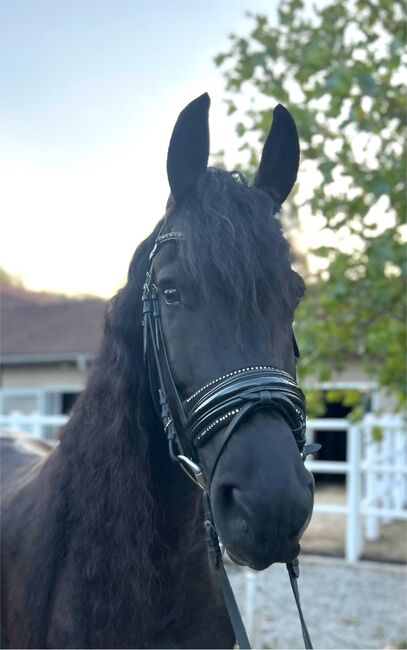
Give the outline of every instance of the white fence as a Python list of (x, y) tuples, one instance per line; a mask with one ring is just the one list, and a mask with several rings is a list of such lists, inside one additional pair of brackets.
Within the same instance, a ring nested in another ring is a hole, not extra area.
[[(328, 514), (339, 514), (346, 517), (345, 557), (350, 562), (358, 560), (362, 553), (365, 539), (377, 539), (380, 535), (380, 525), (396, 519), (407, 520), (407, 439), (403, 418), (399, 415), (390, 415), (376, 416), (368, 413), (362, 421), (354, 424), (345, 419), (316, 419), (307, 421), (307, 439), (313, 441), (315, 431), (337, 431), (339, 435), (347, 435), (347, 457), (345, 462), (329, 461), (307, 460), (306, 465), (313, 473), (333, 473), (346, 475), (347, 504), (317, 504), (313, 511)], [(380, 440), (376, 437), (380, 431)], [(366, 528), (363, 526), (366, 518)]]
[(46, 415), (36, 412), (28, 414), (24, 414), (18, 411), (14, 411), (7, 415), (0, 415), (0, 427), (6, 431), (17, 432), (23, 432), (31, 434), (36, 437), (41, 438), (52, 438), (54, 431), (65, 424), (68, 420), (68, 415)]
[[(356, 561), (362, 555), (365, 539), (377, 539), (380, 535), (380, 525), (396, 519), (407, 520), (407, 439), (404, 419), (398, 415), (389, 415), (377, 416), (369, 414), (360, 422), (354, 425), (345, 419), (310, 419), (307, 423), (307, 439), (312, 442), (316, 431), (335, 431), (340, 435), (347, 435), (347, 461), (322, 461), (307, 457), (306, 466), (314, 473), (344, 474), (346, 479), (347, 504), (318, 504), (314, 507), (315, 512), (342, 515), (346, 517), (345, 557), (349, 561)], [(0, 428), (12, 431), (24, 431), (38, 437), (51, 437), (56, 429), (66, 423), (68, 417), (64, 415), (46, 415), (35, 413), (24, 415), (18, 412), (14, 412), (8, 415), (0, 415)], [(380, 428), (382, 439), (376, 441), (374, 435)]]

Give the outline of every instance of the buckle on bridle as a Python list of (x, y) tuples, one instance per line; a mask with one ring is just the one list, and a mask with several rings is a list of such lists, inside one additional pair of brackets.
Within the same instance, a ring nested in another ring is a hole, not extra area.
[[(194, 479), (198, 486), (203, 490), (207, 490), (207, 486), (208, 487), (206, 478), (201, 467), (189, 458), (181, 454), (178, 454), (177, 458), (182, 468), (185, 470), (185, 466), (189, 471), (187, 471), (189, 477)], [(192, 471), (193, 477), (191, 474)]]

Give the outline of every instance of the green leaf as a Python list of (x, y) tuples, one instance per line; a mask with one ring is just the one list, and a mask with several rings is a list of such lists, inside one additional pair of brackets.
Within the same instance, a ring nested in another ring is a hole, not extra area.
[(360, 88), (363, 94), (369, 96), (376, 97), (379, 93), (379, 89), (377, 86), (372, 74), (365, 72), (361, 72), (356, 75), (359, 83)]
[(384, 437), (384, 432), (382, 428), (378, 426), (374, 426), (372, 429), (372, 440), (375, 442), (379, 442), (383, 441)]

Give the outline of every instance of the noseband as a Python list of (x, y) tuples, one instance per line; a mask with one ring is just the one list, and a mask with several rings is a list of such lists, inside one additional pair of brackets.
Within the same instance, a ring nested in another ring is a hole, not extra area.
[[(283, 417), (291, 429), (303, 459), (317, 450), (317, 445), (305, 445), (306, 411), (305, 396), (295, 380), (286, 372), (270, 365), (254, 366), (233, 370), (211, 381), (185, 399), (180, 396), (170, 366), (162, 329), (158, 289), (153, 280), (154, 258), (161, 246), (170, 241), (183, 240), (183, 234), (179, 232), (162, 233), (162, 226), (149, 257), (150, 264), (143, 290), (143, 335), (144, 357), (148, 367), (152, 398), (155, 405), (158, 392), (159, 412), (168, 441), (170, 458), (181, 465), (191, 479), (203, 489), (203, 499), (205, 518), (204, 526), (212, 565), (219, 574), (226, 605), (240, 648), (251, 648), (223, 565), (218, 535), (214, 524), (210, 499), (210, 486), (221, 456), (228, 442), (243, 418), (258, 409), (269, 408)], [(205, 476), (199, 462), (197, 450), (209, 442), (220, 430), (224, 430), (221, 444), (209, 477)], [(297, 585), (299, 572), (298, 559), (287, 564), (290, 580), (300, 617), (305, 647), (313, 648), (302, 614)], [(154, 366), (158, 377), (158, 391), (154, 386), (152, 373)], [(299, 357), (298, 348), (293, 334), (294, 356)]]

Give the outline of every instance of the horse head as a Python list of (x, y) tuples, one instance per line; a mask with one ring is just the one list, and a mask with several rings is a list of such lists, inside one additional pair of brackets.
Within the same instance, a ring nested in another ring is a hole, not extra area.
[(303, 460), (305, 408), (303, 396), (296, 382), (296, 357), (298, 351), (292, 329), (294, 312), (304, 292), (303, 280), (290, 266), (289, 249), (276, 214), (295, 183), (299, 162), (299, 141), (295, 124), (289, 112), (281, 105), (276, 107), (272, 125), (253, 184), (249, 185), (242, 174), (208, 167), (209, 145), (209, 96), (205, 94), (186, 106), (177, 120), (169, 145), (167, 169), (171, 192), (166, 213), (151, 254), (145, 289), (145, 334), (154, 398), (162, 412), (174, 458), (183, 458), (187, 466), (199, 469), (211, 498), (215, 525), (232, 560), (261, 570), (275, 562), (289, 562), (298, 556), (300, 538), (310, 520), (313, 504), (314, 481)]

